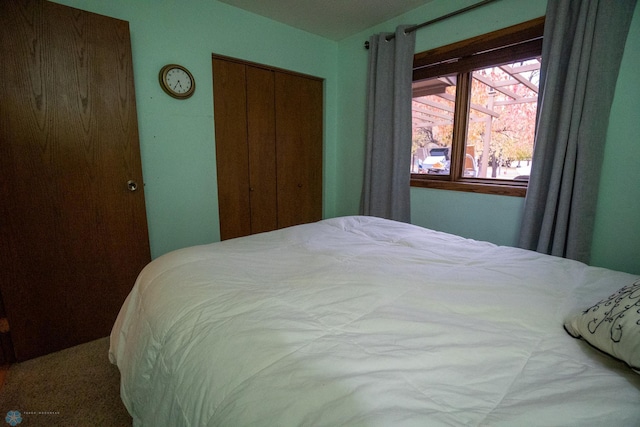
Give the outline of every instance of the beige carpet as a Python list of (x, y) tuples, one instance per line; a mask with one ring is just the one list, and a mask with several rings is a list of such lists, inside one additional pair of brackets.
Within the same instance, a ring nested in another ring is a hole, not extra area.
[(34, 426), (123, 427), (132, 425), (132, 421), (119, 397), (119, 370), (108, 361), (108, 350), (109, 342), (107, 337), (31, 360), (12, 365), (8, 371), (5, 383), (0, 393), (0, 425), (5, 425), (5, 418), (9, 411), (19, 411), (22, 419), (18, 427)]

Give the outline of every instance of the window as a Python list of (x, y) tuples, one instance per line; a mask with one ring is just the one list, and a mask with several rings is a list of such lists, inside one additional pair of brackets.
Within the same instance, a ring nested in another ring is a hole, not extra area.
[(544, 18), (534, 20), (475, 38), (414, 55), (412, 118), (413, 116), (413, 140), (411, 164), (411, 185), (416, 186), (519, 196), (525, 196), (532, 161), (537, 104)]

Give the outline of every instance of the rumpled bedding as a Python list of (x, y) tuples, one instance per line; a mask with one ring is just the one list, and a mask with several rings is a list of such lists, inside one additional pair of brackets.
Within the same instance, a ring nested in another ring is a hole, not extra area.
[(640, 426), (640, 377), (625, 365), (566, 334), (562, 320), (638, 278), (633, 276), (538, 253), (471, 240), (402, 223), (372, 217), (356, 216), (334, 219), (172, 252), (156, 259), (143, 270), (123, 306), (112, 331), (109, 358), (121, 371), (121, 396), (136, 426), (569, 426)]

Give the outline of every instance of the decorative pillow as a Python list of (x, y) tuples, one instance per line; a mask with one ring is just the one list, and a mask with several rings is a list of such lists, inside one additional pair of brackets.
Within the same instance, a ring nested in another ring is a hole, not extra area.
[(625, 286), (609, 297), (599, 302), (580, 313), (573, 316), (566, 321), (564, 326), (567, 332), (574, 337), (582, 338), (598, 349), (612, 356), (625, 362), (638, 373), (640, 373), (640, 279), (630, 285)]

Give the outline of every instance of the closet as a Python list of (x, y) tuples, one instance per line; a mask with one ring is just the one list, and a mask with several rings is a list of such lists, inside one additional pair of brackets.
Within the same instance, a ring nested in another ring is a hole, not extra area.
[(319, 220), (322, 218), (323, 92), (323, 79), (225, 57), (214, 55), (212, 60), (216, 154), (220, 232), (222, 240)]
[(4, 310), (2, 321), (9, 333), (14, 348), (7, 350), (6, 330), (2, 338), (2, 350), (15, 353), (4, 359), (21, 361), (109, 335), (118, 312), (140, 271), (150, 259), (139, 146), (129, 27), (127, 22), (40, 0), (1, 0), (0, 5), (0, 101), (0, 297)]

